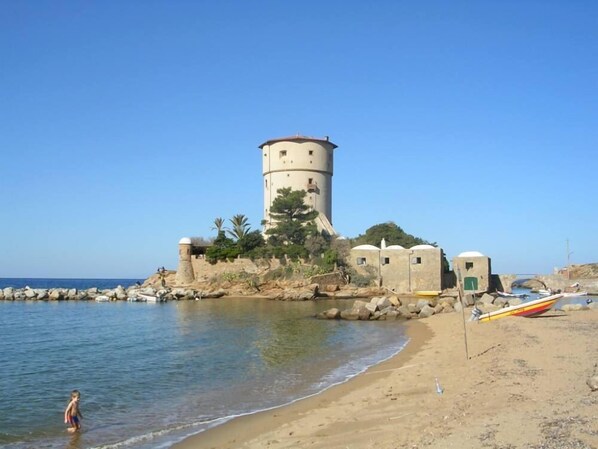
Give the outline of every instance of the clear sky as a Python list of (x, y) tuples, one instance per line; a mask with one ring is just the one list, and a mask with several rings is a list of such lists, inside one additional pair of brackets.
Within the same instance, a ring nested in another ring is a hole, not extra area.
[(375, 224), (392, 220), (409, 233), (439, 244), (450, 259), (462, 251), (476, 250), (490, 256), (496, 273), (547, 273), (566, 264), (569, 238), (572, 263), (598, 262), (598, 1), (346, 1), (42, 1), (2, 0), (0, 12), (0, 277), (147, 277), (159, 266), (176, 269), (178, 239), (187, 236), (213, 237), (213, 218), (245, 214), (254, 229), (259, 227), (263, 206), (260, 144), (269, 139), (289, 135), (328, 136), (337, 145), (333, 183), (333, 224), (341, 234), (353, 238)]

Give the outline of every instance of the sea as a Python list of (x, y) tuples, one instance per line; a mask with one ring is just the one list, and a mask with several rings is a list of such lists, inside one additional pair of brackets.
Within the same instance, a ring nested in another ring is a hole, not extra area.
[[(151, 449), (169, 448), (176, 442), (237, 417), (282, 406), (313, 395), (345, 381), (400, 352), (409, 343), (401, 322), (366, 322), (315, 320), (313, 314), (332, 307), (347, 308), (353, 302), (333, 300), (289, 302), (227, 297), (223, 298), (161, 303), (66, 301), (0, 301), (0, 446), (4, 449)], [(133, 285), (138, 279), (0, 279), (0, 287), (62, 288), (110, 288)], [(73, 388), (81, 391), (82, 432), (69, 434), (64, 423), (64, 412)]]

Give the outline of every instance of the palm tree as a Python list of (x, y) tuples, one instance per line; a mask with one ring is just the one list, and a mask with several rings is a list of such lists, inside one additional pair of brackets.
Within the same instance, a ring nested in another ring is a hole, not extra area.
[(245, 236), (246, 236), (250, 229), (250, 224), (248, 223), (248, 219), (245, 215), (241, 214), (237, 214), (230, 219), (232, 225), (232, 229), (227, 230), (230, 236), (237, 240), (241, 240)]
[(223, 218), (219, 217), (218, 217), (214, 219), (214, 226), (210, 229), (215, 230), (216, 230), (219, 235), (224, 229), (224, 225), (225, 221)]

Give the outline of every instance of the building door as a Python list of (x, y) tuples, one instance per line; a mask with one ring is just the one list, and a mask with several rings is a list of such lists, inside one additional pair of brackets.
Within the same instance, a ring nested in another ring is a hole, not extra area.
[(464, 280), (464, 290), (470, 290), (477, 291), (478, 287), (478, 278), (476, 277), (465, 277)]

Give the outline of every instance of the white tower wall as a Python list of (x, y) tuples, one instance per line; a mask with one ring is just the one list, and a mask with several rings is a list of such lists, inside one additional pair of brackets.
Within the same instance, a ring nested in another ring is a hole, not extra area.
[(264, 206), (264, 218), (268, 224), (270, 220), (269, 214), (274, 199), (278, 196), (277, 189), (289, 187), (294, 190), (303, 190), (307, 191), (305, 203), (324, 215), (332, 224), (332, 187), (333, 165), (333, 150), (337, 147), (326, 138), (322, 139), (298, 136), (270, 140), (261, 145), (263, 166)]

